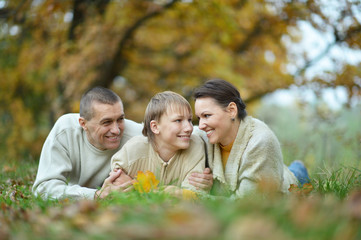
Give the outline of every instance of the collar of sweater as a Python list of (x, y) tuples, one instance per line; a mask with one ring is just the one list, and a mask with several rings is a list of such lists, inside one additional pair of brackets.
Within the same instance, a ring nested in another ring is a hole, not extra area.
[(219, 180), (222, 184), (227, 184), (231, 191), (235, 191), (237, 187), (237, 178), (242, 156), (252, 135), (253, 130), (254, 128), (254, 124), (251, 117), (247, 116), (240, 124), (235, 141), (234, 142), (228, 158), (226, 167), (224, 172), (223, 169), (221, 155), (221, 150), (219, 144), (215, 144), (213, 150), (214, 155), (213, 162), (214, 160), (213, 167), (213, 172), (214, 178)]

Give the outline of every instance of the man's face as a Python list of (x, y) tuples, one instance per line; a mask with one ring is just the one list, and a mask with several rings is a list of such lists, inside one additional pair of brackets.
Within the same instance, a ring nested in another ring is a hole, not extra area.
[(93, 114), (93, 118), (89, 120), (82, 118), (78, 119), (80, 124), (86, 132), (88, 140), (92, 145), (101, 150), (116, 149), (119, 147), (121, 138), (123, 134), (124, 128), (124, 112), (122, 103), (118, 102), (112, 105), (96, 102), (92, 102)]

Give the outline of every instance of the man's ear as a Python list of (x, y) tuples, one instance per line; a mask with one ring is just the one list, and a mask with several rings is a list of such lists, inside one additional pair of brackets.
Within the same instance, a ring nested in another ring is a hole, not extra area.
[(158, 124), (157, 121), (153, 120), (150, 122), (150, 128), (153, 133), (157, 135), (158, 134), (159, 134)]
[(80, 125), (83, 129), (85, 132), (87, 130), (86, 123), (87, 122), (85, 118), (81, 117), (79, 117), (79, 123)]
[(231, 118), (233, 118), (233, 119), (237, 117), (238, 111), (238, 109), (236, 103), (232, 102), (230, 102), (226, 109), (228, 113), (230, 113)]

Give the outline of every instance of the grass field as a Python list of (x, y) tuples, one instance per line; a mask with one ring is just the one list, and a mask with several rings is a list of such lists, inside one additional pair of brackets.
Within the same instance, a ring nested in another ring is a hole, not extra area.
[[(294, 189), (286, 196), (260, 194), (237, 200), (217, 199), (182, 200), (159, 193), (142, 194), (135, 192), (127, 194), (115, 194), (104, 200), (94, 201), (83, 200), (73, 201), (68, 199), (48, 201), (34, 197), (30, 190), (36, 175), (37, 163), (33, 161), (10, 161), (0, 164), (0, 239), (101, 239), (278, 239), (333, 239), (352, 240), (361, 239), (361, 171), (359, 159), (359, 124), (354, 124), (354, 129), (348, 130), (341, 137), (337, 128), (345, 126), (341, 121), (344, 115), (334, 122), (332, 130), (325, 131), (326, 127), (314, 128), (312, 137), (303, 136), (311, 129), (293, 129), (288, 132), (287, 127), (294, 127), (294, 123), (285, 124), (280, 119), (276, 121), (265, 113), (263, 116), (279, 138), (283, 148), (286, 163), (296, 158), (304, 160), (310, 169), (312, 188)], [(328, 133), (326, 143), (318, 139), (324, 139), (324, 133)], [(333, 158), (332, 151), (337, 151), (337, 158)], [(272, 122), (281, 123), (282, 128)], [(304, 148), (305, 144), (312, 147)], [(296, 124), (302, 125), (302, 121)]]
[(3, 165), (1, 174), (0, 191), (0, 239), (356, 239), (361, 239), (361, 170), (343, 168), (331, 173), (319, 176), (312, 181), (314, 188), (309, 194), (307, 190), (298, 189), (287, 196), (270, 195), (266, 196), (254, 196), (234, 201), (225, 199), (212, 200), (208, 199), (202, 199), (195, 201), (180, 200), (166, 195), (153, 193), (147, 194), (134, 193), (113, 195), (106, 200), (94, 201), (83, 200), (79, 201), (72, 201), (68, 199), (53, 201), (46, 201), (32, 196), (31, 188), (36, 172), (36, 163), (29, 163), (18, 167)]

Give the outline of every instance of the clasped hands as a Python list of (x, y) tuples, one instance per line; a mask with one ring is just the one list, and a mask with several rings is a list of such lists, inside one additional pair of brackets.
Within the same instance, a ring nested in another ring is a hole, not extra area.
[[(113, 191), (128, 192), (134, 189), (133, 184), (135, 180), (128, 175), (121, 169), (114, 169), (114, 171), (111, 171), (108, 178), (106, 178), (101, 188), (102, 189), (97, 190), (95, 194), (94, 198), (104, 198), (109, 195)], [(198, 189), (202, 189), (208, 192), (212, 188), (213, 182), (213, 176), (209, 168), (205, 168), (203, 173), (197, 173), (195, 172), (190, 175), (188, 179), (190, 184)]]

